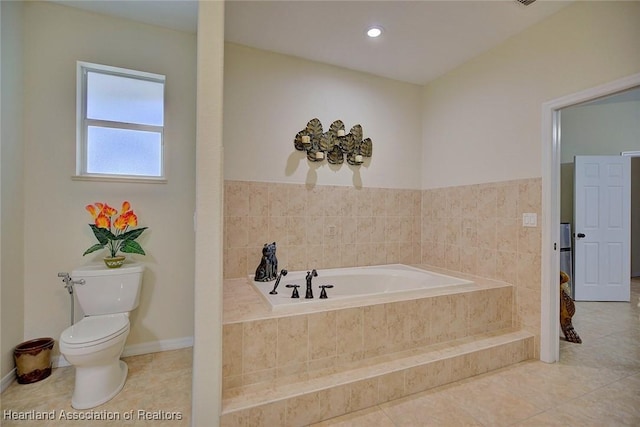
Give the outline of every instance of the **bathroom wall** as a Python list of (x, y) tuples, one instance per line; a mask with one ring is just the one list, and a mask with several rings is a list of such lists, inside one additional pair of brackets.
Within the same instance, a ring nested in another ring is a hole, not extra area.
[[(298, 91), (279, 93), (274, 87), (286, 89), (287, 84), (261, 80), (263, 75), (293, 81), (292, 88), (298, 88), (297, 79), (304, 78), (307, 86), (321, 88), (331, 76), (331, 85), (348, 90), (359, 73), (240, 46), (227, 44), (225, 52), (225, 173), (224, 278), (233, 278), (255, 273), (264, 243), (277, 241), (279, 268), (294, 270), (316, 269), (395, 263), (416, 264), (422, 263), (505, 281), (517, 286), (521, 303), (516, 309), (516, 321), (534, 333), (539, 333), (539, 295), (540, 263), (540, 228), (522, 228), (519, 218), (523, 212), (534, 212), (541, 216), (541, 179), (519, 179), (486, 184), (476, 184), (421, 191), (413, 188), (402, 169), (396, 158), (411, 150), (414, 139), (398, 138), (399, 149), (379, 159), (374, 137), (374, 155), (368, 169), (362, 172), (364, 186), (356, 186), (351, 179), (352, 171), (343, 167), (334, 171), (325, 164), (314, 172), (314, 166), (293, 149), (292, 138), (299, 129), (295, 127), (261, 152), (259, 128), (268, 121), (263, 118), (291, 108), (299, 101)], [(363, 97), (374, 97), (382, 90), (397, 87), (397, 82), (380, 79), (368, 88), (371, 94), (360, 93), (361, 82), (350, 90), (352, 101), (346, 105), (358, 105)], [(396, 96), (386, 103), (395, 102), (398, 116), (409, 116), (415, 107), (413, 99)], [(273, 116), (273, 133), (291, 125), (288, 120)], [(308, 114), (327, 109), (324, 98), (319, 98)], [(263, 157), (271, 160), (270, 164), (247, 166)], [(453, 167), (446, 173), (453, 176), (463, 173), (458, 167)], [(288, 167), (294, 155), (296, 168), (288, 175)], [(273, 104), (256, 107), (261, 101)], [(379, 117), (375, 122), (384, 122), (387, 117)], [(254, 109), (262, 109), (252, 114), (245, 113)], [(304, 106), (313, 102), (302, 100)], [(358, 114), (358, 110), (345, 113)]]
[[(279, 265), (290, 270), (419, 261), (420, 205), (420, 92), (418, 86), (372, 76), (367, 74), (233, 44), (225, 43), (224, 173), (225, 183), (225, 240), (224, 277), (239, 277), (255, 272), (264, 242), (277, 241)], [(362, 124), (364, 136), (373, 139), (373, 156), (360, 167), (307, 162), (305, 153), (296, 151), (293, 145), (294, 136), (314, 117), (319, 118), (326, 130), (334, 120), (341, 119), (348, 131), (355, 124)]]
[(24, 330), (24, 272), (24, 245), (22, 232), (25, 224), (23, 206), (24, 198), (23, 194), (24, 155), (22, 143), (22, 119), (23, 115), (22, 88), (22, 25), (23, 7), (21, 2), (0, 2), (1, 33), (0, 38), (0, 162), (0, 309), (1, 316), (0, 325), (0, 379), (4, 379), (14, 367), (13, 356), (13, 348), (23, 340)]
[[(314, 185), (332, 185), (362, 188), (366, 187), (420, 189), (421, 154), (420, 87), (324, 64), (227, 43), (225, 47), (224, 74), (224, 180), (271, 182)], [(330, 165), (326, 162), (309, 164), (304, 153), (294, 149), (293, 142), (296, 133), (305, 128), (308, 121), (317, 116), (326, 131), (334, 120), (343, 120), (347, 131), (355, 124), (362, 124), (364, 137), (373, 139), (373, 156), (360, 167)]]
[[(98, 201), (110, 203), (118, 208), (123, 200), (130, 200), (141, 225), (150, 227), (139, 240), (148, 255), (133, 257), (146, 265), (140, 305), (131, 315), (132, 326), (127, 345), (149, 345), (157, 350), (159, 345), (188, 344), (193, 335), (194, 279), (194, 243), (193, 216), (195, 205), (195, 177), (196, 35), (86, 12), (48, 2), (25, 2), (24, 148), (26, 157), (24, 189), (25, 207), (24, 217), (25, 265), (24, 270), (25, 338), (44, 336), (58, 337), (69, 324), (70, 300), (57, 274), (92, 261), (100, 261), (101, 254), (82, 257), (84, 250), (93, 244), (95, 239), (87, 225), (91, 220), (83, 206)], [(167, 184), (127, 183), (71, 180), (75, 170), (76, 60), (105, 64), (166, 75), (166, 104), (165, 145)]]
[[(640, 72), (640, 58), (637, 54), (637, 41), (640, 37), (640, 2), (576, 2), (547, 19), (430, 83), (423, 89), (423, 142), (422, 187), (426, 190), (442, 189), (448, 195), (475, 185), (508, 184), (514, 180), (520, 184), (530, 180), (529, 212), (538, 212), (538, 228), (524, 230), (520, 213), (527, 212), (518, 204), (516, 208), (517, 216), (511, 218), (519, 239), (504, 243), (520, 245), (520, 236), (524, 234), (527, 240), (526, 253), (517, 252), (516, 265), (524, 267), (528, 261), (537, 268), (522, 287), (518, 285), (516, 296), (517, 309), (526, 328), (538, 335), (540, 311), (540, 254), (541, 212), (534, 202), (541, 193), (542, 158), (541, 135), (541, 107), (544, 102)], [(511, 275), (510, 263), (504, 261), (496, 273), (506, 277)], [(521, 273), (517, 273), (515, 284), (519, 283)], [(480, 223), (486, 222), (479, 216), (474, 219)]]
[(640, 56), (637, 51), (640, 34), (640, 2), (575, 2), (549, 18), (531, 27), (500, 45), (427, 85), (424, 89), (422, 118), (423, 128), (422, 184), (425, 189), (538, 177), (542, 175), (541, 121), (541, 106), (544, 102), (640, 72)]

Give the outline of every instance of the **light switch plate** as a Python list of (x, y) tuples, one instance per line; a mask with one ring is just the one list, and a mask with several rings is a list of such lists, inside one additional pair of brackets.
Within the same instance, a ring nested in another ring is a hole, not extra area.
[(535, 213), (523, 213), (523, 227), (537, 227), (537, 214)]

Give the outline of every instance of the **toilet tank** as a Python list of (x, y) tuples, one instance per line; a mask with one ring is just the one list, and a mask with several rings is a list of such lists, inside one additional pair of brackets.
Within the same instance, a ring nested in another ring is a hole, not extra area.
[(74, 281), (83, 279), (86, 283), (74, 285), (74, 289), (80, 306), (85, 315), (98, 315), (130, 312), (138, 306), (144, 266), (139, 263), (125, 263), (121, 268), (108, 268), (103, 264), (92, 264), (83, 266), (71, 272), (71, 276)]

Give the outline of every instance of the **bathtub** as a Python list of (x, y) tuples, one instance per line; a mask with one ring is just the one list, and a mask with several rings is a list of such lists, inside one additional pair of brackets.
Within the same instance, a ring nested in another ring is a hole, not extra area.
[[(313, 278), (313, 299), (305, 299), (307, 271), (290, 272), (281, 279), (275, 295), (269, 294), (276, 282), (255, 282), (252, 274), (247, 278), (273, 311), (283, 308), (290, 308), (295, 305), (308, 304), (318, 305), (325, 304), (331, 301), (367, 298), (435, 288), (473, 284), (473, 282), (400, 264), (318, 270), (318, 276)], [(320, 285), (333, 285), (333, 288), (326, 288), (328, 299), (320, 299)], [(293, 289), (285, 286), (289, 284), (301, 285), (298, 289), (300, 298), (291, 298)]]

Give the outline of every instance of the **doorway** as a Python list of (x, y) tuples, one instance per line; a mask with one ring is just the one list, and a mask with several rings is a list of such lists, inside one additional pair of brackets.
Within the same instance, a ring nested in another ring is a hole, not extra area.
[[(640, 126), (638, 120), (640, 113), (640, 86), (625, 91), (563, 108), (560, 111), (561, 154), (560, 159), (560, 220), (576, 232), (582, 230), (577, 230), (574, 223), (574, 169), (576, 156), (612, 156), (613, 161), (622, 161), (621, 154), (631, 157), (632, 174), (637, 172), (640, 151), (627, 151), (637, 149), (637, 142), (640, 138)], [(640, 239), (638, 224), (631, 223), (631, 247), (636, 250), (631, 252), (631, 273), (639, 271), (640, 257), (638, 250)], [(638, 216), (640, 211), (637, 203), (640, 198), (640, 180), (627, 177), (631, 190), (631, 218)], [(607, 293), (604, 298), (615, 299), (615, 295)], [(571, 284), (573, 291), (574, 277), (578, 272), (573, 271)], [(579, 296), (574, 292), (571, 296), (577, 300)], [(572, 247), (574, 254), (576, 248), (574, 243)], [(595, 157), (581, 157), (585, 159), (592, 159)]]
[(559, 294), (557, 289), (559, 273), (559, 256), (558, 245), (560, 241), (560, 193), (561, 135), (560, 118), (561, 110), (568, 107), (595, 100), (614, 94), (621, 93), (640, 86), (640, 73), (610, 83), (544, 103), (542, 107), (542, 145), (543, 152), (542, 175), (543, 208), (542, 263), (540, 359), (545, 362), (552, 363), (559, 360), (559, 341), (558, 337), (559, 325)]

